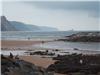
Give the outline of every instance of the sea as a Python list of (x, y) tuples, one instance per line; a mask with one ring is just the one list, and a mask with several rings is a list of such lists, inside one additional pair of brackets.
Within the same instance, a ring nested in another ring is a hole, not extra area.
[(30, 40), (51, 40), (55, 39), (64, 38), (64, 37), (78, 32), (77, 30), (76, 32), (70, 31), (59, 31), (45, 32), (39, 32), (25, 31), (2, 31), (1, 34), (1, 39), (4, 40), (28, 40), (26, 39), (30, 38)]
[[(55, 40), (65, 38), (65, 36), (68, 36), (79, 32), (81, 31), (59, 31), (45, 32), (38, 32), (24, 31), (11, 31), (7, 32), (9, 31), (3, 31), (5, 32), (1, 32), (1, 40), (45, 40), (43, 41), (48, 40)], [(70, 50), (72, 50), (76, 48), (82, 51), (86, 51), (84, 52), (88, 51), (100, 53), (100, 42), (69, 42), (65, 41), (67, 42), (61, 41), (55, 41), (53, 42), (49, 42), (42, 44), (35, 45), (35, 47), (54, 49)]]

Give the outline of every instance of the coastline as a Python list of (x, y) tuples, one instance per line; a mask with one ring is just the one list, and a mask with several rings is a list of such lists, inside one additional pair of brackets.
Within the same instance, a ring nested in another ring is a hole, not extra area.
[[(26, 40), (2, 40), (1, 43), (1, 47), (3, 48), (7, 48), (12, 49), (7, 51), (13, 52), (12, 51), (12, 50), (15, 51), (24, 51), (20, 49), (18, 50), (14, 49), (17, 47), (24, 47), (26, 48), (25, 50), (26, 52), (30, 52), (35, 50), (38, 51), (45, 50), (43, 51), (50, 50), (52, 52), (54, 51), (52, 50), (56, 50), (52, 48), (51, 49), (47, 48), (49, 49), (43, 48), (36, 49), (33, 47), (32, 50), (28, 49), (29, 47), (31, 47), (35, 45), (41, 44), (44, 42), (40, 41)], [(40, 55), (25, 55), (27, 56), (23, 55), (18, 55), (19, 59), (29, 62), (36, 65), (36, 66), (40, 66), (41, 67), (46, 68), (50, 65), (54, 63), (55, 63), (56, 60), (52, 60), (54, 59), (47, 57), (44, 58)], [(80, 50), (72, 50), (76, 52), (78, 51), (79, 52), (83, 52), (88, 54), (88, 52), (90, 53), (90, 51), (88, 51), (86, 50), (87, 51), (82, 50), (84, 51)], [(53, 75), (64, 75), (66, 74), (62, 74), (56, 73)], [(61, 51), (61, 50), (62, 49), (57, 49), (59, 50), (54, 52), (59, 52)], [(45, 41), (44, 43), (45, 43), (49, 41)], [(6, 51), (7, 50), (2, 50), (2, 51)], [(69, 51), (71, 50), (67, 50), (66, 52)], [(96, 52), (92, 51), (91, 52), (94, 52), (94, 53)], [(62, 51), (63, 53), (64, 53), (64, 51)], [(26, 47), (28, 47), (27, 49)]]
[[(51, 42), (55, 42), (53, 40), (51, 41), (47, 40), (49, 41), (44, 41), (40, 40), (42, 41), (38, 40), (40, 41), (26, 40), (1, 40), (1, 50), (4, 51), (18, 51), (16, 50), (21, 51), (19, 50), (23, 51), (21, 50), (27, 51), (32, 50), (30, 51), (38, 50), (36, 51), (43, 50), (51, 50), (52, 51), (58, 49), (59, 51), (57, 52), (62, 51), (60, 52), (64, 53), (68, 52), (71, 53), (69, 52), (74, 53), (72, 52), (76, 53), (74, 52), (78, 53), (89, 54), (97, 54), (95, 53), (100, 54), (100, 51), (98, 50), (88, 50), (84, 49), (86, 50), (82, 49), (84, 50), (80, 49), (77, 48), (77, 50), (73, 48), (74, 49), (65, 48), (67, 49), (59, 48), (44, 48), (43, 46), (43, 48), (39, 46), (43, 44), (44, 46), (45, 44), (46, 43)], [(34, 45), (35, 45), (35, 46), (34, 47)]]

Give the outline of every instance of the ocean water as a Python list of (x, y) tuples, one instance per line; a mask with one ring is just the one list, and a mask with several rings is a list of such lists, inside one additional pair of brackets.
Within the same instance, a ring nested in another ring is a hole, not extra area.
[(76, 48), (80, 50), (80, 51), (84, 50), (82, 51), (100, 51), (100, 42), (90, 42), (92, 43), (88, 42), (67, 42), (59, 41), (55, 41), (53, 42), (49, 42), (42, 44), (38, 44), (34, 46), (42, 48), (46, 48), (51, 49), (49, 48), (54, 49), (67, 50), (74, 50), (74, 48)]
[[(4, 40), (28, 40), (29, 37), (31, 41), (32, 40), (54, 40), (62, 38), (66, 38), (64, 37), (67, 36), (78, 32), (68, 31), (64, 31), (50, 32), (22, 32), (16, 31), (18, 32), (13, 32), (9, 31), (11, 32), (1, 32), (1, 39)], [(100, 51), (100, 42), (90, 42), (92, 43), (86, 42), (66, 42), (58, 41), (60, 42), (54, 41), (56, 42), (50, 42), (43, 44), (39, 44), (31, 47), (49, 48), (60, 49), (65, 49), (69, 50), (67, 49), (71, 50), (75, 48), (79, 48), (77, 49), (82, 50), (84, 51), (85, 50), (89, 51), (87, 50), (92, 51)]]
[(27, 32), (19, 31), (8, 31), (10, 32), (6, 31), (8, 32), (3, 31), (5, 32), (1, 32), (1, 39), (4, 40), (28, 40), (26, 39), (30, 38), (30, 40), (48, 40), (52, 39), (50, 40), (54, 39), (65, 38), (63, 37), (73, 34), (78, 32), (66, 31), (61, 31), (47, 32), (31, 32), (25, 31)]

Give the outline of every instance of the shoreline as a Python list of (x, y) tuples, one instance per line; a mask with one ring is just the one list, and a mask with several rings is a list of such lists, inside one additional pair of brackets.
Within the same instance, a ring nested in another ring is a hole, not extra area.
[[(10, 49), (11, 48), (13, 50), (1, 50), (7, 52), (8, 51), (12, 53), (13, 54), (12, 52), (15, 51), (25, 51), (28, 52), (26, 51), (32, 52), (30, 51), (35, 51), (46, 50), (44, 51), (49, 50), (52, 52), (53, 52), (53, 50), (57, 50), (52, 48), (51, 49), (49, 48), (39, 48), (37, 49), (33, 47), (32, 46), (33, 44), (33, 46), (37, 44), (37, 45), (40, 44), (45, 43), (50, 41), (44, 41), (46, 42), (40, 41), (26, 40), (1, 40), (1, 46), (2, 48), (6, 47), (4, 48), (9, 48)], [(19, 59), (29, 62), (36, 65), (36, 66), (40, 66), (41, 67), (46, 68), (50, 65), (54, 63), (55, 63), (56, 60), (51, 59), (53, 58), (47, 58), (49, 57), (44, 58), (40, 56), (36, 55), (25, 55), (27, 56), (23, 55), (18, 55)], [(98, 53), (100, 54), (98, 51), (94, 51), (82, 50), (78, 49), (80, 50), (75, 50), (73, 49), (72, 51), (76, 52), (81, 52), (82, 53), (83, 52), (88, 54), (88, 51), (90, 53), (94, 52), (92, 53), (95, 53), (95, 56), (97, 52)], [(71, 51), (70, 49), (62, 50), (63, 49), (58, 49), (58, 51), (55, 51), (55, 53), (58, 52), (63, 52), (63, 53), (68, 51), (71, 52)], [(62, 74), (57, 73), (55, 74), (53, 75), (64, 75), (66, 74)], [(20, 47), (23, 47), (27, 49), (25, 49), (21, 50)], [(19, 50), (14, 49), (17, 48), (18, 46)], [(31, 50), (31, 46), (32, 48)]]
[[(51, 50), (52, 51), (57, 49), (55, 48), (47, 48), (37, 47), (39, 46), (35, 47), (34, 45), (39, 45), (37, 44), (41, 45), (39, 44), (44, 44), (48, 42), (53, 42), (53, 40), (51, 41), (41, 41), (43, 40), (39, 41), (27, 40), (1, 40), (1, 50), (4, 51), (24, 51), (22, 50), (27, 51), (32, 50), (30, 51), (38, 50), (36, 51), (43, 50)], [(100, 54), (100, 51), (98, 50), (84, 50), (76, 49), (78, 50), (74, 49), (65, 49), (61, 48), (63, 49), (59, 48), (61, 49), (57, 48), (58, 51), (56, 52), (62, 51), (60, 52), (67, 53), (65, 52), (74, 53), (72, 52), (76, 53), (74, 52), (78, 53), (89, 54), (97, 54), (95, 53)]]

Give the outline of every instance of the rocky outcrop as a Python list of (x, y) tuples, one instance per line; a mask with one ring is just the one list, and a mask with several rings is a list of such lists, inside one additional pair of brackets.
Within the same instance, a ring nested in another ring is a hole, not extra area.
[(100, 42), (100, 32), (78, 32), (80, 33), (69, 35), (71, 36), (66, 36), (65, 39), (58, 39), (62, 41), (67, 41), (80, 42)]
[(79, 72), (80, 73), (84, 73), (84, 75), (89, 75), (87, 74), (92, 75), (92, 74), (97, 75), (100, 71), (100, 62), (99, 58), (100, 60), (100, 55), (87, 55), (77, 54), (74, 54), (70, 55), (61, 55), (63, 56), (59, 55), (58, 56), (53, 58), (55, 60), (57, 60), (55, 63), (49, 66), (48, 67), (49, 72), (50, 71), (54, 71), (58, 73), (66, 74), (71, 73), (75, 73)]
[(42, 56), (43, 55), (52, 56), (56, 55), (54, 54), (56, 53), (48, 52), (48, 50), (44, 51), (40, 51), (30, 52), (26, 52), (27, 54), (32, 55), (41, 55)]
[(12, 55), (9, 56), (11, 57), (6, 57), (2, 55), (1, 56), (1, 75), (53, 75), (53, 73), (46, 71), (47, 70), (41, 67), (35, 66), (34, 64), (27, 62), (23, 60), (21, 60), (17, 58), (16, 59), (12, 57)]

